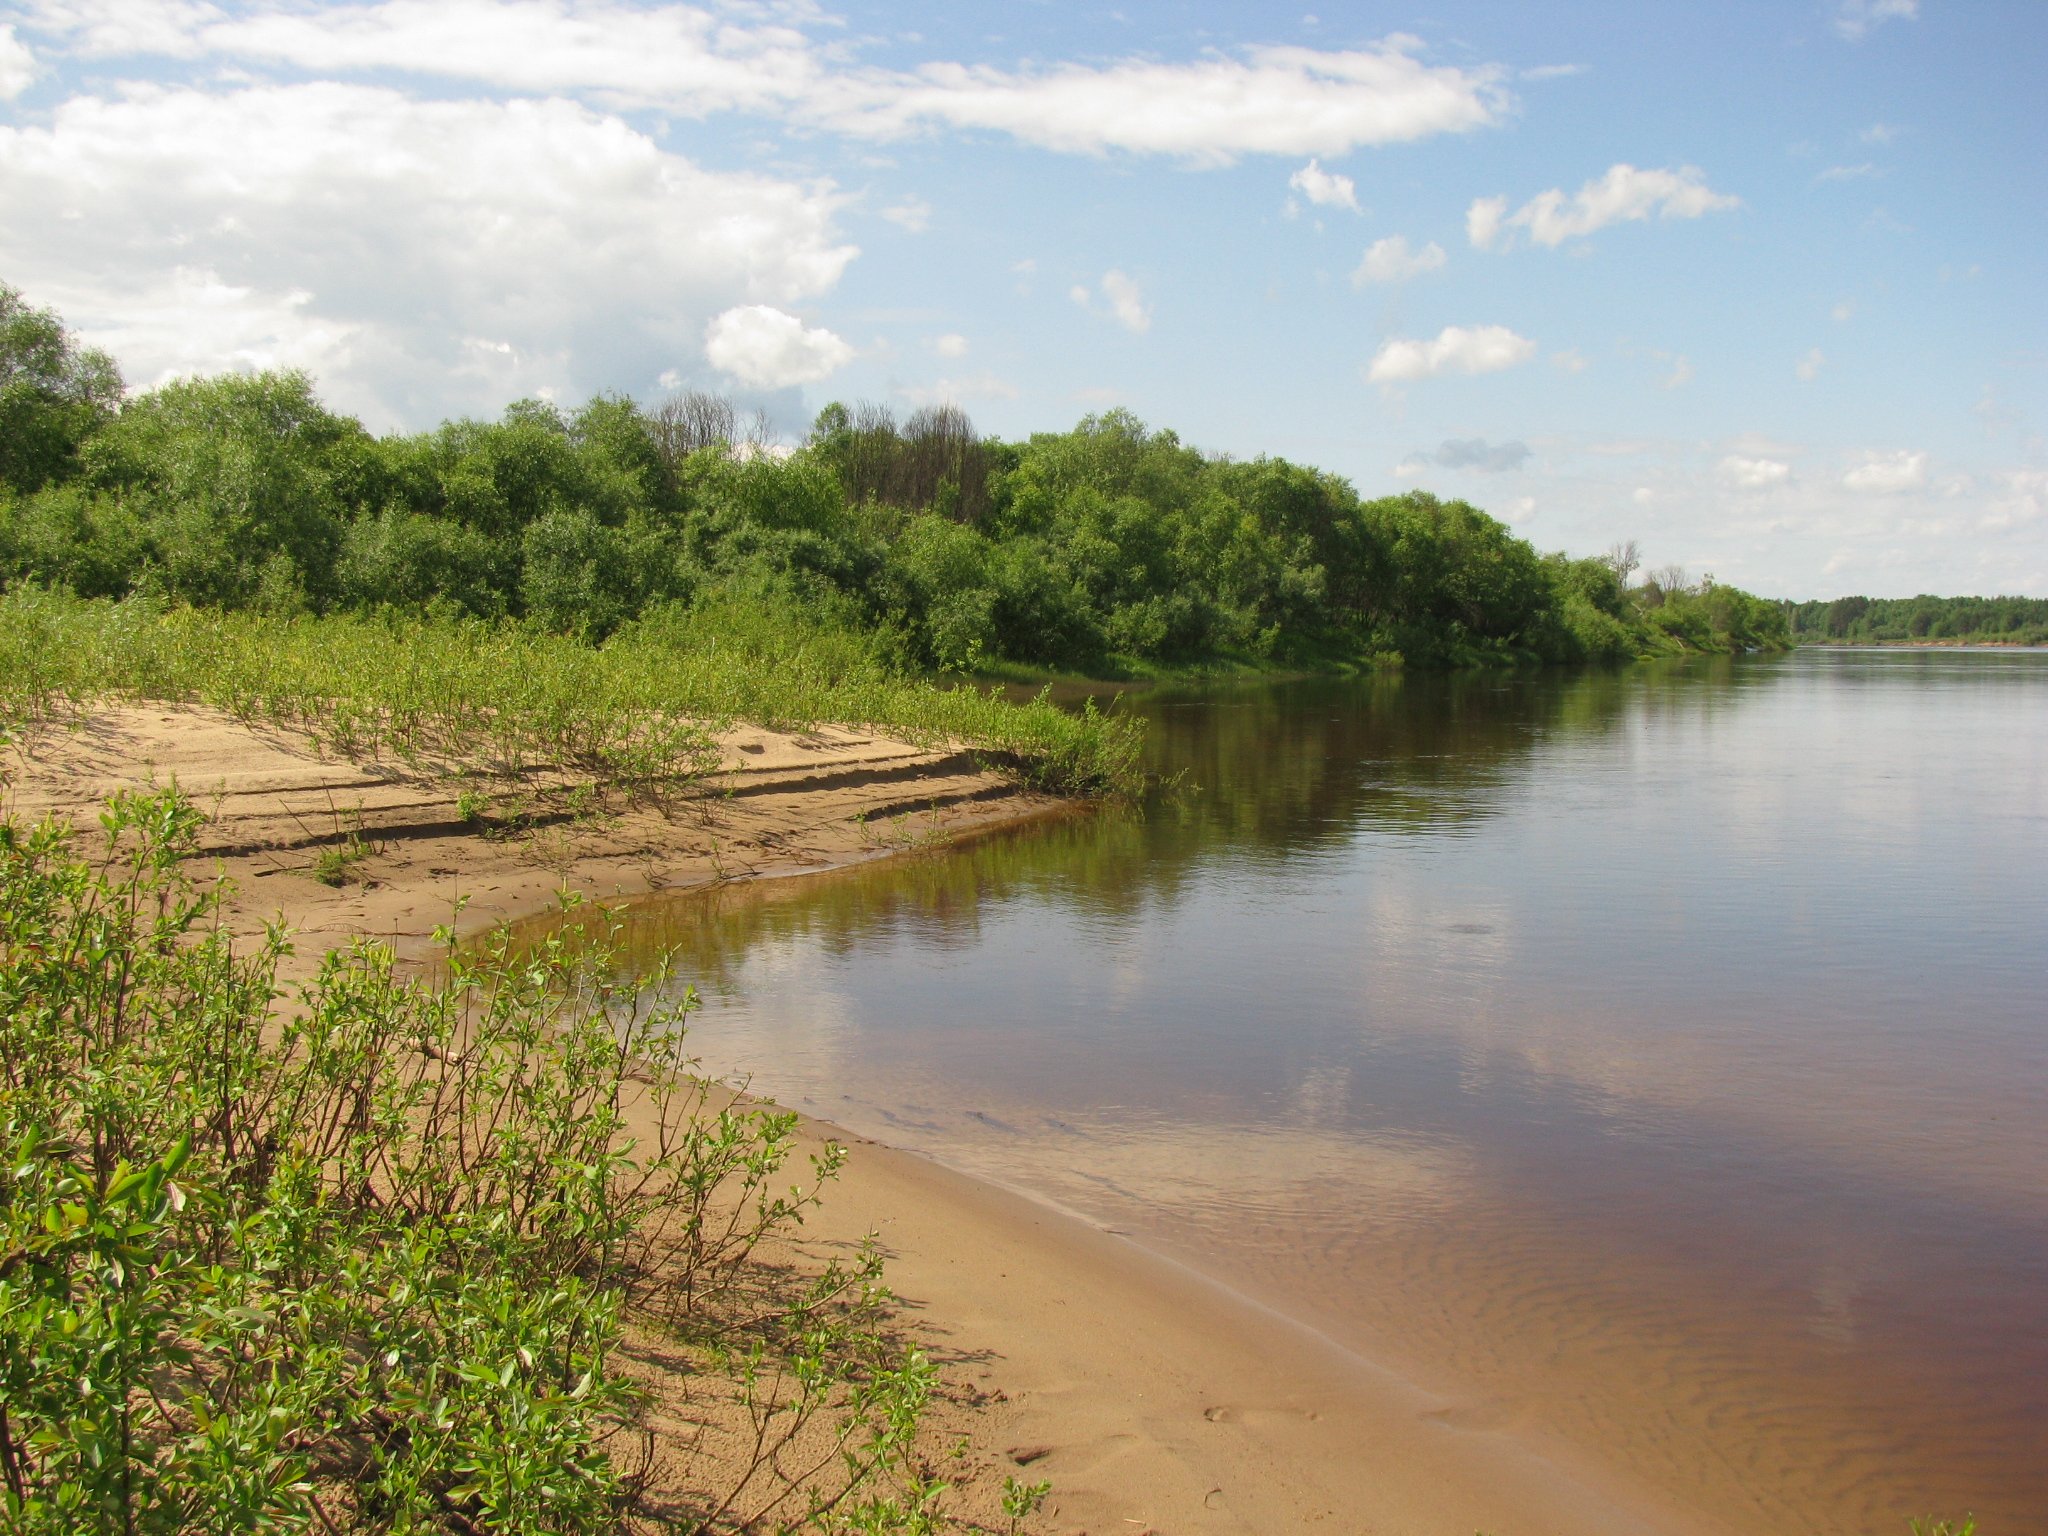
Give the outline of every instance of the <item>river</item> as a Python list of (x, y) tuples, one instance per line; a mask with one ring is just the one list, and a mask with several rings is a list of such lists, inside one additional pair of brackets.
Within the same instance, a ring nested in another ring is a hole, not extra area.
[(840, 1124), (1028, 1191), (1166, 1252), (1453, 1397), (1463, 1421), (1576, 1444), (1617, 1471), (1745, 1532), (1903, 1532), (1909, 1515), (1977, 1513), (1987, 1536), (2036, 1531), (2048, 1509), (2048, 652), (1810, 651), (1583, 674), (1329, 680), (1144, 690), (1120, 702), (1148, 718), (1150, 767), (1169, 781), (1139, 810), (1078, 814), (836, 875), (660, 902), (638, 909), (635, 943), (681, 946), (680, 972), (704, 994), (693, 1037), (707, 1068)]

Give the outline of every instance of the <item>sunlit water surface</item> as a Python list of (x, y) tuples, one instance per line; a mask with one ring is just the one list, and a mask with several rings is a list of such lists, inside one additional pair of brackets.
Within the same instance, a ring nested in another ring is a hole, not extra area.
[(681, 971), (706, 997), (693, 1037), (708, 1067), (838, 1123), (1039, 1194), (1168, 1252), (1450, 1395), (1457, 1420), (1567, 1441), (1743, 1531), (1902, 1532), (1907, 1515), (1976, 1511), (1988, 1536), (2019, 1536), (2048, 1522), (2048, 653), (1809, 652), (1582, 676), (1299, 683), (1136, 694), (1154, 768), (1185, 780), (1135, 814), (1089, 814), (854, 872), (644, 907), (635, 942), (682, 947)]

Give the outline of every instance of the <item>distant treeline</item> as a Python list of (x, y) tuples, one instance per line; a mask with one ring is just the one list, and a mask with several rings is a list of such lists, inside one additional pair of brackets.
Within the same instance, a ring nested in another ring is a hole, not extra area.
[(971, 671), (998, 662), (1081, 671), (1238, 660), (1294, 666), (1367, 660), (1429, 666), (1618, 660), (1673, 651), (1779, 647), (1788, 643), (1783, 606), (1671, 570), (1636, 583), (1633, 545), (1591, 559), (1541, 553), (1481, 510), (1421, 492), (1363, 501), (1342, 478), (1274, 458), (1239, 461), (1204, 454), (1118, 410), (1016, 443), (981, 437), (956, 407), (922, 408), (901, 421), (883, 407), (829, 405), (794, 451), (769, 444), (716, 396), (684, 395), (651, 409), (608, 395), (571, 410), (523, 400), (494, 422), (459, 420), (422, 434), (379, 437), (323, 406), (303, 373), (234, 374), (176, 382), (129, 399), (107, 358), (78, 348), (57, 319), (0, 284), (0, 583), (63, 586), (84, 597), (154, 593), (171, 602), (273, 613), (394, 610), (517, 621), (598, 640), (657, 605), (684, 610), (757, 603), (877, 637), (908, 666)]
[(1787, 605), (1789, 632), (1796, 643), (1830, 643), (1863, 644), (1956, 642), (2048, 645), (2048, 599), (2013, 597), (1942, 597), (1922, 595), (1909, 598), (1879, 599), (1857, 596)]

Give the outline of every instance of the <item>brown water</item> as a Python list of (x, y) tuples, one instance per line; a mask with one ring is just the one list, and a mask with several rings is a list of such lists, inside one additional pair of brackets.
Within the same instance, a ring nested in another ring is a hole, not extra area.
[(2048, 1530), (2048, 653), (1820, 652), (1572, 677), (1315, 682), (1141, 695), (1155, 766), (1189, 781), (1136, 814), (1083, 815), (903, 862), (643, 908), (637, 941), (683, 947), (682, 971), (707, 997), (694, 1038), (709, 1068), (840, 1123), (1049, 1198), (1171, 1253), (1453, 1397), (1457, 1419), (1573, 1446), (1742, 1532), (1903, 1532), (1908, 1515), (1977, 1513), (1987, 1536)]

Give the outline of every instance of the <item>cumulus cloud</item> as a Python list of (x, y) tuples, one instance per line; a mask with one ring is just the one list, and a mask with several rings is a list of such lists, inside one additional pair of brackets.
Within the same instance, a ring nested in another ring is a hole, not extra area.
[(1468, 240), (1475, 248), (1490, 249), (1498, 239), (1506, 212), (1508, 200), (1504, 196), (1477, 199), (1469, 206), (1466, 217)]
[(1448, 258), (1440, 245), (1432, 241), (1418, 250), (1411, 249), (1404, 235), (1394, 235), (1377, 240), (1366, 251), (1360, 264), (1352, 274), (1353, 285), (1398, 283), (1442, 267)]
[(1825, 356), (1821, 348), (1815, 347), (1807, 352), (1795, 365), (1796, 376), (1802, 381), (1809, 382), (1817, 378), (1825, 364)]
[(1918, 17), (1919, 0), (1840, 0), (1835, 9), (1834, 26), (1839, 35), (1850, 41), (1859, 41), (1874, 28), (1889, 20), (1912, 20)]
[[(59, 308), (89, 340), (112, 350), (134, 382), (245, 365), (259, 357), (316, 364), (330, 399), (387, 424), (500, 406), (508, 395), (550, 385), (578, 392), (649, 377), (695, 351), (707, 317), (744, 302), (789, 303), (830, 290), (856, 253), (833, 229), (842, 199), (830, 185), (704, 170), (614, 118), (569, 101), (418, 101), (385, 87), (313, 83), (211, 91), (133, 85), (120, 98), (72, 97), (39, 125), (0, 127), (0, 272)], [(471, 338), (502, 342), (509, 350), (480, 354)]]
[(36, 61), (30, 49), (18, 39), (12, 25), (0, 25), (0, 100), (12, 100), (26, 90), (33, 81), (37, 72)]
[(932, 344), (934, 351), (943, 357), (956, 359), (966, 356), (970, 348), (968, 337), (958, 333), (947, 333), (935, 338)]
[(1474, 327), (1448, 326), (1433, 340), (1390, 339), (1379, 348), (1368, 368), (1368, 379), (1378, 383), (1399, 383), (1446, 375), (1475, 375), (1501, 371), (1526, 361), (1536, 351), (1536, 343), (1499, 324)]
[(1510, 216), (1505, 197), (1476, 199), (1467, 211), (1467, 236), (1475, 247), (1486, 249), (1512, 244), (1516, 230), (1525, 230), (1533, 242), (1548, 247), (1583, 238), (1614, 223), (1646, 220), (1654, 215), (1669, 219), (1691, 219), (1740, 206), (1740, 199), (1711, 190), (1699, 168), (1643, 169), (1620, 162), (1569, 196), (1557, 187), (1536, 195)]
[(1928, 455), (1925, 451), (1900, 451), (1869, 453), (1862, 463), (1843, 474), (1842, 484), (1849, 489), (1867, 494), (1892, 495), (1922, 489), (1927, 483)]
[[(1150, 328), (1151, 312), (1136, 281), (1118, 269), (1111, 269), (1101, 278), (1100, 289), (1108, 317), (1135, 334), (1142, 334)], [(1094, 293), (1086, 284), (1076, 284), (1070, 290), (1070, 296), (1076, 304), (1097, 313)]]
[(768, 305), (737, 306), (715, 317), (706, 328), (704, 351), (708, 362), (750, 388), (781, 389), (820, 381), (852, 358), (854, 349), (828, 329), (807, 327), (799, 318)]
[(1313, 157), (1307, 165), (1295, 171), (1289, 179), (1288, 187), (1304, 196), (1312, 205), (1346, 208), (1355, 213), (1360, 212), (1354, 181), (1349, 176), (1324, 171)]
[(1508, 472), (1520, 469), (1533, 454), (1527, 443), (1517, 440), (1492, 445), (1482, 438), (1445, 440), (1431, 457), (1434, 464), (1445, 469), (1470, 469), (1491, 473)]
[(1730, 454), (1720, 461), (1719, 473), (1724, 482), (1737, 490), (1754, 492), (1771, 489), (1788, 483), (1791, 478), (1791, 465), (1781, 460)]

